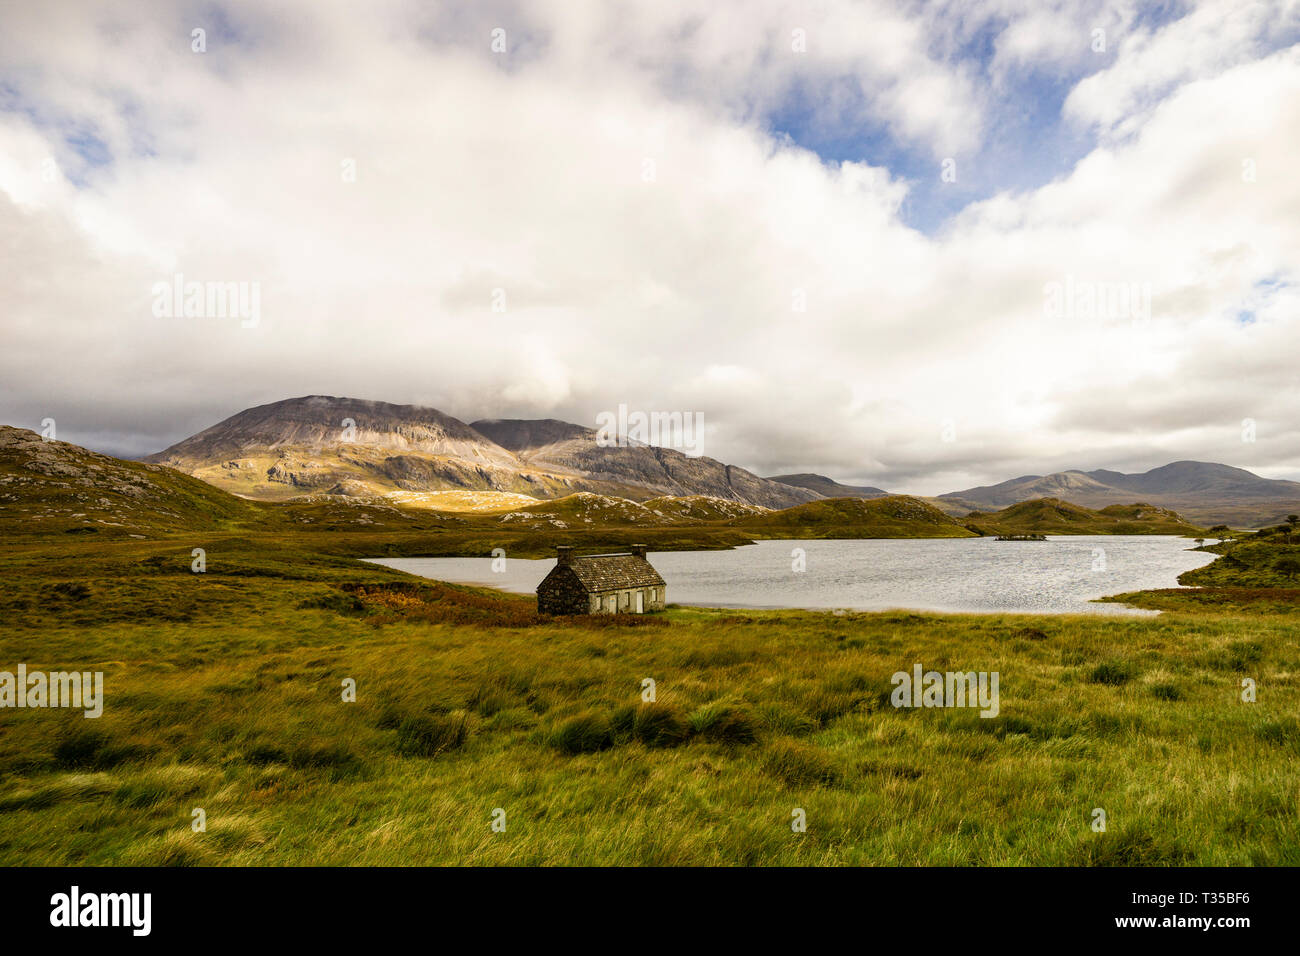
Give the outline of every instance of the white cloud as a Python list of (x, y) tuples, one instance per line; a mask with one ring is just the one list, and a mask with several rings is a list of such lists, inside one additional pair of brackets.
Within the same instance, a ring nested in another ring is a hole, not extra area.
[[(988, 111), (1012, 107), (979, 90), (939, 27), (948, 4), (908, 16), (880, 5), (662, 5), (440, 8), (308, 4), (228, 7), (230, 30), (212, 26), (205, 55), (188, 49), (197, 13), (170, 6), (7, 12), (0, 77), (30, 109), (0, 114), (0, 209), (3, 420), (28, 426), (53, 413), (64, 435), (144, 454), (245, 406), (311, 392), (430, 404), (465, 418), (535, 415), (592, 423), (597, 410), (628, 406), (706, 413), (710, 455), (767, 472), (807, 470), (930, 494), (1028, 472), (1202, 457), (1278, 473), (1300, 473), (1289, 417), (1296, 376), (1278, 356), (1295, 352), (1300, 183), (1287, 170), (1300, 130), (1300, 68), (1295, 51), (1206, 57), (1208, 75), (1142, 69), (1165, 32), (1120, 46), (1108, 71), (1078, 85), (1070, 107), (1090, 123), (1129, 123), (1054, 184), (974, 204), (935, 237), (905, 227), (897, 212), (910, 186), (900, 172), (860, 163), (832, 164), (764, 132), (763, 118), (800, 78), (829, 91), (843, 79), (862, 94), (826, 104), (820, 121), (877, 128), (937, 156), (964, 149), (977, 163)], [(151, 284), (181, 271), (191, 279), (260, 281), (263, 322), (155, 318), (148, 309)], [(1151, 284), (1151, 321), (1047, 319), (1043, 286), (1065, 278)], [(1080, 23), (1009, 5), (998, 57), (1048, 63)], [(64, 140), (71, 123), (103, 139), (113, 163), (89, 169)], [(492, 25), (507, 23), (516, 59), (494, 58), (487, 44)], [(1260, 423), (1258, 444), (1243, 449), (1232, 421), (1250, 412)], [(790, 29), (808, 29), (806, 60), (786, 62)], [(40, 163), (52, 154), (66, 174), (47, 184)], [(1244, 157), (1256, 160), (1257, 180), (1242, 181)], [(356, 182), (343, 181), (343, 161), (355, 160)]]
[(1300, 25), (1300, 4), (1292, 0), (1208, 0), (1194, 5), (1187, 15), (1154, 28), (1136, 29), (1120, 35), (1120, 54), (1113, 65), (1082, 80), (1066, 101), (1065, 112), (1074, 119), (1116, 135), (1129, 135), (1138, 129), (1148, 112), (1179, 84), (1214, 77), (1235, 66), (1248, 62), (1278, 42), (1295, 42)]

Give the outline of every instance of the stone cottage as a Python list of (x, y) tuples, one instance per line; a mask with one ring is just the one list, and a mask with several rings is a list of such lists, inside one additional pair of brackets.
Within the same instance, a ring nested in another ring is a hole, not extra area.
[(666, 604), (666, 587), (663, 579), (648, 562), (646, 544), (631, 545), (630, 553), (573, 557), (571, 546), (557, 546), (557, 564), (537, 587), (538, 612), (549, 614), (641, 613), (664, 610)]

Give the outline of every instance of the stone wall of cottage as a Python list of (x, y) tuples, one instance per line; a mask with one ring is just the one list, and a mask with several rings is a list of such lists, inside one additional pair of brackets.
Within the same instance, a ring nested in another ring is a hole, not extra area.
[(538, 592), (538, 609), (540, 613), (559, 615), (567, 614), (636, 613), (636, 592), (641, 591), (644, 612), (665, 610), (666, 602), (666, 590), (663, 586), (625, 589), (590, 594), (575, 580), (566, 576), (547, 582)]
[(566, 575), (547, 582), (538, 591), (538, 612), (546, 614), (560, 615), (589, 613), (589, 594), (572, 576)]
[(665, 587), (642, 587), (590, 594), (589, 613), (636, 613), (636, 593), (641, 592), (643, 603), (643, 612), (660, 611), (665, 609)]

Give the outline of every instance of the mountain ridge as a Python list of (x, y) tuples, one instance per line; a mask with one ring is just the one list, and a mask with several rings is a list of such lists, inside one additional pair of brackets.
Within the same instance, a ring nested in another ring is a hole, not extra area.
[[(637, 500), (702, 495), (773, 510), (833, 498), (879, 499), (893, 494), (875, 486), (845, 484), (821, 474), (799, 473), (762, 477), (739, 466), (666, 448), (632, 442), (615, 446), (601, 444), (596, 429), (556, 419), (481, 419), (468, 423), (430, 407), (315, 395), (251, 407), (141, 460), (173, 467), (241, 496), (262, 500), (281, 500), (301, 494), (326, 493), (356, 497), (415, 496), (443, 491), (523, 494), (543, 501), (583, 491)], [(1057, 498), (1091, 510), (1138, 500), (1175, 511), (1201, 526), (1223, 523), (1246, 527), (1274, 524), (1300, 509), (1300, 482), (1264, 478), (1235, 466), (1185, 459), (1133, 474), (1105, 468), (1022, 475), (996, 483), (920, 498), (954, 517), (999, 510), (1037, 498)], [(345, 421), (351, 423), (350, 440), (344, 440)]]
[(636, 444), (607, 447), (598, 442), (595, 430), (555, 420), (481, 420), (473, 426), (433, 408), (313, 394), (243, 410), (144, 459), (148, 463), (165, 464), (239, 495), (260, 500), (280, 500), (305, 493), (327, 493), (358, 497), (381, 497), (398, 493), (461, 489), (519, 493), (545, 500), (581, 491), (634, 499), (699, 494), (769, 508), (782, 508), (817, 498), (815, 493), (770, 481), (741, 468), (701, 456), (694, 458), (673, 449)]
[(826, 498), (845, 497), (870, 499), (891, 496), (890, 492), (876, 487), (847, 485), (823, 475), (811, 473), (798, 473), (785, 475), (769, 476), (770, 480), (815, 491)]
[(1238, 525), (1279, 523), (1289, 513), (1300, 511), (1300, 482), (1263, 478), (1247, 470), (1219, 463), (1181, 460), (1138, 473), (1125, 473), (1102, 468), (1087, 472), (1075, 469), (1043, 475), (1025, 475), (992, 485), (980, 486), (937, 496), (936, 503), (950, 512), (1000, 510), (1022, 502), (1043, 498), (1061, 498), (1073, 504), (1092, 509), (1133, 502), (1135, 494), (1150, 505), (1179, 512), (1185, 519), (1204, 525), (1223, 523)]

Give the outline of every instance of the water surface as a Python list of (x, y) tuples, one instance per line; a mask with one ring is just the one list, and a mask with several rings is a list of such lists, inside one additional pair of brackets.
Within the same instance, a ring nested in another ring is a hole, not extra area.
[[(666, 582), (671, 603), (742, 608), (838, 608), (868, 610), (902, 609), (955, 612), (1094, 613), (1145, 613), (1121, 605), (1089, 603), (1099, 597), (1146, 589), (1176, 587), (1178, 574), (1208, 564), (1215, 555), (1193, 551), (1190, 538), (1141, 535), (1137, 536), (1053, 536), (1045, 542), (999, 542), (990, 538), (767, 541), (729, 551), (651, 552), (649, 558)], [(503, 572), (493, 572), (491, 558), (378, 558), (375, 563), (438, 580), (497, 587), (512, 592), (531, 593), (554, 565), (554, 560), (506, 559)], [(801, 549), (805, 571), (794, 571)]]

